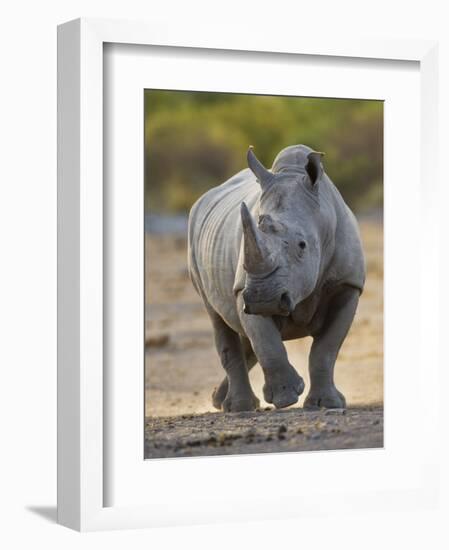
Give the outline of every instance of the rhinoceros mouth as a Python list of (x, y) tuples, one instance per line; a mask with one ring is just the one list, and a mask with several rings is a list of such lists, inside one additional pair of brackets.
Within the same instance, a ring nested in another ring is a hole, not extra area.
[(258, 315), (267, 317), (276, 316), (281, 316), (288, 317), (291, 313), (290, 309), (285, 309), (279, 306), (278, 302), (273, 302), (269, 303), (265, 302), (253, 302), (249, 303), (245, 303), (243, 310), (245, 314), (252, 315)]
[(275, 315), (288, 316), (293, 312), (293, 303), (288, 292), (283, 289), (271, 297), (264, 296), (262, 297), (249, 288), (243, 289), (244, 313), (254, 315), (271, 316)]

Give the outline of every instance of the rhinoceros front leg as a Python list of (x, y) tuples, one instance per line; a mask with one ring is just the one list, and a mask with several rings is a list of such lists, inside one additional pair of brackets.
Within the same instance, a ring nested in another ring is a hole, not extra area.
[(279, 331), (272, 318), (255, 315), (248, 315), (243, 312), (243, 301), (240, 295), (238, 301), (238, 308), (241, 322), (246, 334), (250, 341), (256, 357), (264, 372), (265, 383), (263, 389), (265, 401), (274, 404), (276, 408), (284, 408), (297, 402), (304, 389), (304, 381), (289, 362), (286, 350)]
[(358, 289), (347, 287), (344, 291), (335, 297), (329, 306), (328, 313), (322, 330), (314, 338), (309, 357), (309, 368), (311, 387), (304, 404), (304, 408), (315, 408), (319, 407), (332, 408), (344, 408), (346, 404), (345, 397), (337, 389), (334, 382), (334, 367), (338, 353), (352, 323), (358, 304), (360, 293)]
[[(254, 394), (250, 385), (248, 370), (245, 359), (241, 341), (239, 335), (228, 326), (217, 313), (208, 308), (208, 311), (213, 324), (215, 341), (216, 348), (227, 376), (227, 393), (221, 403), (221, 408), (227, 412), (247, 411), (254, 410), (259, 406), (259, 400)], [(215, 405), (215, 400), (213, 395), (214, 407)]]

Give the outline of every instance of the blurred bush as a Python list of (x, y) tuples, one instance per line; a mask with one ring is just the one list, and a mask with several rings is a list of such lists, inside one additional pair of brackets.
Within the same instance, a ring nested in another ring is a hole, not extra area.
[(301, 143), (326, 153), (324, 160), (326, 171), (354, 211), (360, 212), (382, 208), (383, 192), (383, 101), (243, 95), (238, 94), (145, 90), (145, 210), (157, 213), (179, 213), (188, 211), (193, 202), (206, 190), (221, 183), (246, 166), (246, 152), (249, 144), (254, 145), (257, 156), (269, 168), (277, 153), (286, 146)]

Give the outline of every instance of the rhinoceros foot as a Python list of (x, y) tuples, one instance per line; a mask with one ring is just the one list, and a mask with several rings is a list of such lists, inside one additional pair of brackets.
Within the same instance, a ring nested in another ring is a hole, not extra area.
[(212, 395), (212, 403), (214, 407), (218, 410), (222, 410), (223, 401), (225, 400), (228, 390), (228, 381), (226, 377), (217, 388), (215, 388)]
[(304, 408), (314, 409), (319, 408), (346, 408), (346, 401), (344, 395), (338, 391), (336, 387), (330, 387), (319, 390), (311, 390), (304, 402)]
[(293, 367), (289, 367), (289, 368), (269, 374), (265, 371), (265, 384), (263, 390), (265, 401), (274, 404), (276, 408), (284, 408), (296, 403), (299, 397), (304, 392), (304, 382), (301, 376), (297, 373)]
[(258, 409), (260, 404), (259, 400), (253, 393), (240, 395), (238, 394), (233, 395), (228, 392), (228, 394), (224, 400), (222, 404), (222, 408), (224, 412), (233, 412), (252, 411)]

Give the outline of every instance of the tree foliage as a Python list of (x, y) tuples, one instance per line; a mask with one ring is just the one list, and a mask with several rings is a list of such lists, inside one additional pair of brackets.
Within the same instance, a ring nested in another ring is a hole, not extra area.
[(145, 206), (153, 212), (185, 212), (204, 191), (221, 183), (246, 166), (246, 150), (252, 144), (258, 157), (269, 168), (277, 153), (287, 145), (302, 143), (327, 154), (324, 158), (325, 169), (351, 207), (356, 211), (382, 208), (383, 146), (383, 101), (312, 98), (177, 91), (145, 90)]

